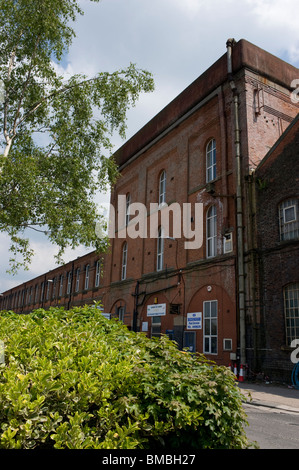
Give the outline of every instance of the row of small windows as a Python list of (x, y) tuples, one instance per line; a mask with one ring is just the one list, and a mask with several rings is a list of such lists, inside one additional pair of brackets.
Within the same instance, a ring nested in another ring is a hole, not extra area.
[[(60, 276), (50, 280), (40, 283), (18, 292), (12, 298), (12, 304), (10, 308), (14, 308), (50, 300), (50, 298), (55, 299), (56, 297), (62, 297), (65, 283), (65, 277), (62, 273)], [(77, 268), (75, 272), (75, 281), (73, 290), (72, 288), (72, 272), (68, 271), (66, 278), (66, 294), (69, 295), (72, 289), (74, 293), (78, 293), (80, 286), (80, 268)], [(101, 261), (97, 260), (95, 268), (95, 274), (94, 287), (100, 287), (101, 267)], [(84, 290), (88, 290), (90, 287), (90, 276), (91, 268), (88, 263), (85, 267), (84, 286)], [(52, 295), (50, 294), (52, 289)]]

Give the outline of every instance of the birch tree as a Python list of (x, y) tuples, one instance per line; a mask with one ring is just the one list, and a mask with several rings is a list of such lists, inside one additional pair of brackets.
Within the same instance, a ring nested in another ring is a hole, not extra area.
[(11, 268), (14, 273), (21, 266), (28, 268), (33, 255), (28, 236), (28, 229), (44, 231), (51, 242), (58, 246), (57, 258), (60, 263), (66, 246), (74, 248), (82, 244), (100, 250), (104, 248), (104, 241), (96, 235), (95, 226), (106, 224), (98, 213), (94, 198), (97, 192), (106, 190), (117, 178), (117, 169), (112, 156), (111, 136), (116, 131), (125, 138), (127, 110), (136, 103), (140, 93), (153, 91), (152, 74), (131, 64), (125, 69), (113, 73), (101, 72), (91, 78), (84, 75), (75, 75), (66, 80), (57, 73), (57, 65), (67, 52), (75, 35), (73, 25), (77, 16), (84, 14), (77, 0), (0, 0), (0, 71), (1, 83), (0, 124), (2, 131), (2, 143), (0, 151), (0, 231), (8, 234), (11, 240)]

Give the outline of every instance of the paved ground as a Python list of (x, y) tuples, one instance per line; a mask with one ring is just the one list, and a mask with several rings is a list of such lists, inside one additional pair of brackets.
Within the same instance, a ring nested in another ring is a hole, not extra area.
[(245, 430), (247, 436), (250, 441), (257, 443), (259, 449), (299, 449), (299, 390), (289, 386), (270, 383), (256, 383), (244, 382), (238, 384), (247, 401), (244, 407), (246, 413), (249, 426)]
[(247, 399), (248, 403), (260, 406), (269, 406), (267, 407), (282, 409), (286, 411), (299, 412), (299, 390), (286, 385), (259, 383), (244, 382), (239, 384), (240, 389)]

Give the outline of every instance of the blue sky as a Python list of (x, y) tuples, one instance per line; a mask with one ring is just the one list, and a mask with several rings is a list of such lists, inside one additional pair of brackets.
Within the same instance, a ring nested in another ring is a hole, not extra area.
[[(113, 71), (126, 66), (131, 62), (152, 72), (155, 80), (155, 92), (141, 97), (136, 107), (129, 110), (128, 119), (127, 139), (129, 138), (222, 55), (226, 52), (226, 40), (232, 36), (237, 40), (243, 38), (294, 65), (299, 68), (299, 47), (298, 0), (135, 0), (102, 0), (98, 3), (83, 0), (79, 1), (86, 15), (78, 18), (75, 25), (76, 36), (68, 54), (61, 65), (61, 71), (67, 75), (82, 73), (92, 76), (101, 71)], [(16, 276), (7, 275), (6, 271), (9, 267), (8, 239), (4, 234), (0, 234), (0, 293), (8, 289), (55, 267), (54, 255), (57, 249), (49, 244), (44, 236), (32, 233), (31, 242), (36, 254), (29, 272), (21, 270)], [(89, 251), (82, 247), (74, 252), (67, 250), (65, 262)], [(114, 137), (115, 150), (123, 143), (119, 138)], [(99, 196), (99, 200), (110, 201), (107, 195)]]

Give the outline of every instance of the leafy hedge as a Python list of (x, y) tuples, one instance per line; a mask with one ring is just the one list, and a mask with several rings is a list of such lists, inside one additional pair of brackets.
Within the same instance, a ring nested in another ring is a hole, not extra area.
[(207, 448), (245, 448), (248, 444), (244, 429), (246, 421), (239, 389), (235, 385), (234, 375), (226, 368), (213, 365), (203, 357), (182, 352), (166, 337), (150, 340), (141, 333), (132, 333), (120, 322), (106, 319), (94, 308), (87, 306), (69, 311), (51, 308), (48, 312), (40, 309), (28, 315), (18, 315), (10, 311), (0, 313), (0, 338), (5, 344), (5, 364), (0, 365), (0, 448), (46, 448), (149, 449)]

